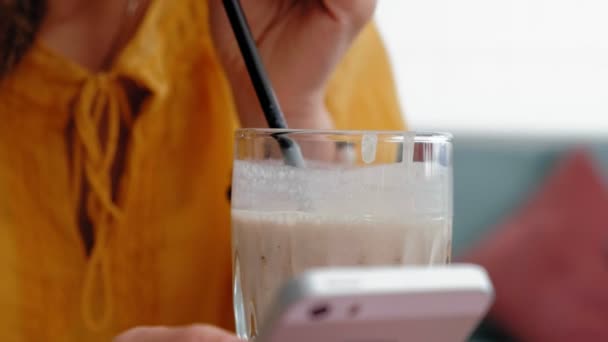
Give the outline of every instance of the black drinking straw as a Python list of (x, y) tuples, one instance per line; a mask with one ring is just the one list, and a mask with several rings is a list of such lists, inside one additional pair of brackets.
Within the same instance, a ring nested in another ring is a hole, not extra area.
[[(264, 113), (265, 118), (269, 127), (276, 129), (287, 129), (288, 127), (272, 86), (260, 57), (258, 50), (245, 15), (241, 5), (240, 0), (223, 0), (223, 4), (246, 66), (261, 107)], [(273, 135), (279, 144), (286, 164), (293, 166), (300, 167), (304, 167), (304, 161), (298, 144), (290, 138), (280, 134)]]

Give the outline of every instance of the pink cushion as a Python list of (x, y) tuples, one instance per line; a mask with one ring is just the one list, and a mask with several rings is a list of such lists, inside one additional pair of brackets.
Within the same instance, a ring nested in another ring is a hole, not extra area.
[(508, 331), (523, 341), (608, 341), (608, 195), (600, 175), (587, 152), (580, 150), (571, 153), (565, 157), (529, 202), (474, 249), (465, 259), (485, 266), (494, 282), (497, 297), (491, 316)]

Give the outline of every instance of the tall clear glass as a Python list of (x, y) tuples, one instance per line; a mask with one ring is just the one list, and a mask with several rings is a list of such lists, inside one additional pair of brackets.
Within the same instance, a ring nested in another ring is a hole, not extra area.
[[(237, 332), (240, 337), (250, 339), (256, 336), (258, 327), (278, 289), (290, 278), (312, 267), (372, 265), (423, 265), (444, 264), (450, 261), (452, 225), (452, 148), (450, 135), (434, 133), (244, 129), (237, 131), (232, 186), (232, 215), (234, 298)], [(305, 161), (304, 168), (285, 165), (278, 141), (286, 139), (298, 143)]]

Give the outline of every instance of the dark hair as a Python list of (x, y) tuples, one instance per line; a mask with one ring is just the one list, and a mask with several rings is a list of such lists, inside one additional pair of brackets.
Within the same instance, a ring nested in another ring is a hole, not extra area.
[(46, 11), (46, 0), (0, 0), (0, 78), (6, 75), (17, 65), (34, 41), (45, 13)]

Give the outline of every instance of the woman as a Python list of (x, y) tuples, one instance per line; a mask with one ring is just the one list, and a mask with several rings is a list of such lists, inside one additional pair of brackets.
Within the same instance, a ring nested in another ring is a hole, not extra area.
[[(181, 326), (198, 322), (231, 329), (232, 321), (228, 199), (233, 131), (237, 126), (260, 127), (265, 124), (219, 0), (182, 0), (5, 0), (0, 2), (0, 192), (7, 195), (0, 198), (0, 258), (6, 262), (0, 281), (0, 336), (3, 341), (106, 341), (132, 327), (144, 325)], [(372, 16), (375, 0), (292, 1), (244, 0), (244, 6), (290, 126), (297, 128), (380, 129), (403, 129), (384, 52), (373, 27), (365, 25)], [(137, 329), (120, 336), (119, 341), (213, 341), (231, 337), (211, 327)]]

